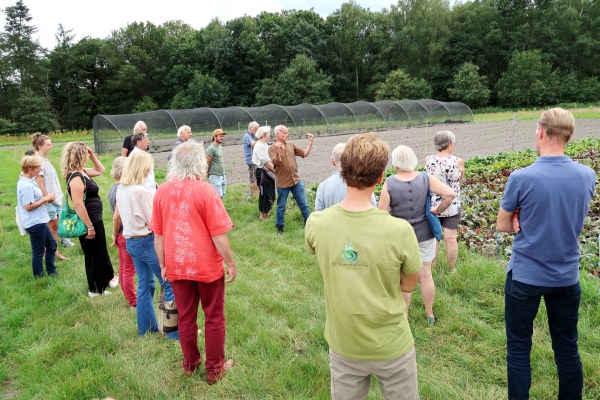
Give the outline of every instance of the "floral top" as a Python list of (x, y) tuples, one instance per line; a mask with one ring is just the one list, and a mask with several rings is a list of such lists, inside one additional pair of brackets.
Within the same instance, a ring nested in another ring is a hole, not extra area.
[[(457, 157), (451, 155), (446, 157), (438, 157), (433, 155), (426, 157), (425, 170), (453, 189), (455, 193), (455, 197), (447, 210), (439, 215), (443, 217), (448, 217), (456, 215), (460, 212), (461, 207), (460, 194), (460, 182), (461, 172), (458, 166), (458, 161)], [(441, 201), (441, 197), (431, 192), (431, 207), (438, 207)]]

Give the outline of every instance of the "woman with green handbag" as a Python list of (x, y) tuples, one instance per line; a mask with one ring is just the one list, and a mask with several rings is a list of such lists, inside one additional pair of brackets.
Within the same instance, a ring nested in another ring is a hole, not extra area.
[[(82, 142), (70, 142), (63, 149), (61, 164), (63, 177), (67, 180), (67, 191), (71, 197), (73, 205), (77, 214), (87, 227), (87, 234), (78, 238), (84, 253), (86, 274), (89, 288), (88, 297), (96, 297), (102, 294), (111, 294), (105, 289), (116, 287), (120, 281), (115, 276), (108, 252), (104, 227), (102, 217), (102, 202), (99, 196), (99, 187), (91, 178), (102, 174), (106, 170), (90, 148)], [(86, 168), (88, 160), (92, 160), (93, 168)]]

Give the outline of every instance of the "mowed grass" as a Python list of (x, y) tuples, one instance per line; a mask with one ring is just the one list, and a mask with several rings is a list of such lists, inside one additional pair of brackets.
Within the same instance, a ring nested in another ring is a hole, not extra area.
[[(226, 355), (237, 363), (224, 380), (214, 386), (206, 385), (204, 371), (188, 379), (183, 376), (181, 351), (178, 342), (167, 341), (161, 333), (137, 337), (135, 314), (129, 310), (120, 288), (113, 289), (113, 295), (88, 299), (82, 252), (79, 245), (60, 251), (72, 259), (58, 263), (59, 277), (34, 280), (31, 271), (29, 238), (19, 236), (14, 220), (15, 190), (23, 149), (0, 150), (0, 215), (4, 234), (0, 255), (0, 398), (31, 399), (100, 399), (108, 396), (120, 399), (329, 399), (328, 346), (323, 336), (325, 314), (321, 276), (314, 257), (305, 252), (301, 213), (291, 202), (286, 218), (286, 233), (278, 237), (272, 221), (259, 222), (256, 198), (247, 198), (247, 187), (229, 188), (225, 202), (235, 226), (229, 236), (238, 269), (238, 279), (227, 286), (226, 312), (227, 326)], [(417, 352), (421, 399), (506, 399), (505, 340), (503, 312), (504, 263), (468, 252), (461, 247), (457, 274), (448, 274), (443, 260), (433, 271), (437, 286), (435, 310), (439, 320), (435, 327), (427, 325), (418, 289), (413, 298), (410, 319)], [(580, 311), (580, 349), (584, 370), (586, 399), (600, 399), (600, 314), (599, 283), (597, 278), (582, 277), (583, 295)], [(532, 399), (551, 399), (557, 396), (557, 378), (543, 305), (535, 323), (534, 346), (532, 354), (533, 370)], [(104, 201), (111, 183), (108, 172), (97, 179)], [(368, 399), (382, 399), (377, 380), (373, 379)], [(104, 222), (110, 233), (111, 219), (109, 208), (105, 201)], [(51, 155), (52, 161), (58, 168), (61, 148), (57, 145)], [(101, 156), (104, 166), (110, 171), (113, 156)], [(118, 266), (116, 251), (110, 248), (115, 270)], [(164, 171), (157, 171), (158, 180), (164, 180)]]
[[(514, 114), (516, 114), (518, 120), (531, 120), (538, 119), (543, 111), (548, 108), (541, 108), (538, 110), (527, 110), (515, 111), (495, 112), (480, 114), (475, 114), (474, 117), (475, 122), (498, 121), (511, 120)], [(600, 107), (587, 107), (585, 108), (573, 108), (568, 110), (574, 115), (575, 118), (600, 118)]]

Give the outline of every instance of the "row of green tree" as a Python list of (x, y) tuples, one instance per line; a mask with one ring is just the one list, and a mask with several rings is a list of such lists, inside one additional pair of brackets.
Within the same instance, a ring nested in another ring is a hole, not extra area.
[(462, 101), (473, 107), (492, 105), (507, 107), (538, 106), (567, 102), (590, 102), (600, 100), (600, 9), (594, 0), (475, 0), (451, 6), (448, 0), (400, 0), (383, 11), (373, 12), (350, 1), (325, 18), (310, 10), (293, 10), (242, 17), (225, 22), (216, 19), (198, 31), (182, 21), (170, 21), (158, 26), (151, 23), (132, 23), (103, 39), (86, 37), (76, 41), (74, 33), (60, 25), (56, 34), (56, 46), (51, 50), (42, 48), (36, 38), (36, 29), (26, 4), (19, 0), (14, 5), (4, 9), (6, 24), (0, 38), (0, 132), (48, 131), (59, 128), (71, 130), (89, 128), (94, 114), (120, 114), (166, 108), (223, 107), (235, 105), (254, 106), (272, 103), (285, 104), (367, 101), (383, 99), (432, 98), (443, 101)]

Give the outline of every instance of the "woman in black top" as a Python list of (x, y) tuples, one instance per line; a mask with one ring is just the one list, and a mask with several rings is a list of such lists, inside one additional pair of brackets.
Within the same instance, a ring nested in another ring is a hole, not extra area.
[[(106, 170), (90, 148), (82, 142), (71, 142), (64, 147), (61, 160), (63, 177), (67, 180), (67, 191), (71, 197), (73, 204), (78, 216), (88, 228), (87, 235), (78, 237), (84, 253), (86, 274), (89, 288), (88, 296), (94, 297), (104, 294), (110, 294), (105, 288), (110, 287), (116, 287), (120, 281), (115, 277), (108, 252), (102, 216), (102, 202), (99, 196), (99, 187), (91, 178), (102, 174)], [(93, 168), (85, 168), (89, 158), (93, 162)]]

